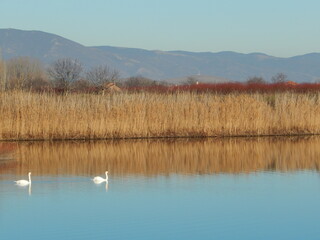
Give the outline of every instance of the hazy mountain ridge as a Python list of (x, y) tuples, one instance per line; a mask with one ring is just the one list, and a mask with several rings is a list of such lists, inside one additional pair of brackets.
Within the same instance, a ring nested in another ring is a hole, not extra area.
[(236, 81), (244, 81), (251, 76), (261, 76), (268, 80), (274, 75), (279, 72), (285, 73), (289, 79), (299, 82), (314, 81), (320, 78), (320, 53), (311, 53), (299, 56), (288, 58), (280, 58), (267, 55), (263, 53), (254, 53), (246, 54), (227, 51), (215, 53), (209, 52), (169, 51), (149, 50), (130, 48), (103, 46), (86, 47), (78, 43), (56, 35), (39, 31), (26, 31), (11, 29), (0, 29), (0, 45), (2, 57), (8, 59), (19, 56), (29, 56), (38, 59), (45, 64), (51, 64), (55, 59), (66, 57), (78, 59), (87, 67), (103, 64), (107, 64), (111, 67), (118, 69), (123, 77), (139, 75), (158, 80), (169, 79), (180, 79), (186, 76), (196, 75), (215, 76), (222, 79), (230, 79)]

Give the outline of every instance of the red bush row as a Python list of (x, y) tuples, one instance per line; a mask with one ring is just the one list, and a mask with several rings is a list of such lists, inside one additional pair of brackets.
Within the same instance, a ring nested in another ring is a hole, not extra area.
[(271, 83), (273, 84), (255, 83), (250, 84), (244, 83), (222, 83), (212, 84), (208, 83), (188, 85), (168, 86), (158, 86), (142, 87), (138, 87), (126, 88), (130, 92), (138, 91), (156, 92), (160, 93), (171, 92), (213, 92), (225, 94), (236, 92), (243, 93), (267, 93), (284, 92), (288, 91), (302, 93), (313, 92), (320, 91), (320, 84), (316, 83), (305, 83), (299, 84), (292, 82), (286, 82), (284, 83)]
[[(188, 85), (167, 86), (161, 85), (157, 85), (141, 87), (127, 87), (122, 89), (128, 92), (144, 92), (163, 93), (186, 92), (196, 92), (200, 93), (205, 92), (211, 92), (224, 94), (233, 93), (266, 93), (287, 92), (287, 91), (300, 93), (304, 93), (315, 92), (320, 91), (320, 83), (304, 83), (298, 84), (294, 82), (276, 83), (246, 83), (232, 82), (230, 83), (218, 83), (214, 84), (208, 83), (204, 83)], [(103, 90), (99, 87), (89, 87), (81, 89), (75, 89), (67, 90), (63, 88), (44, 88), (37, 91), (46, 92), (50, 92), (59, 94), (67, 92), (80, 93), (99, 93)]]

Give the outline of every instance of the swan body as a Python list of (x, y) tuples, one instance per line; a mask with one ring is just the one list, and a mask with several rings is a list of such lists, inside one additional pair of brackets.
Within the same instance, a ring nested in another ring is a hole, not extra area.
[(29, 181), (27, 180), (21, 180), (15, 181), (16, 184), (20, 186), (24, 186), (31, 185), (31, 172), (29, 172), (28, 175)]
[(92, 180), (97, 184), (99, 184), (103, 182), (108, 182), (108, 171), (105, 172), (106, 178), (105, 179), (99, 176), (94, 177)]

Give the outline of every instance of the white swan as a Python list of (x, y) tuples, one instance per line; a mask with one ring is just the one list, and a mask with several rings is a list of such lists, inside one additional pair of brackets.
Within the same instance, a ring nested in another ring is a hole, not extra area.
[(29, 172), (28, 175), (29, 181), (25, 180), (21, 180), (15, 181), (16, 184), (20, 186), (24, 186), (31, 185), (31, 172)]
[(103, 182), (108, 182), (108, 171), (105, 172), (106, 178), (105, 179), (99, 176), (97, 176), (92, 179), (94, 182), (94, 183), (99, 184)]

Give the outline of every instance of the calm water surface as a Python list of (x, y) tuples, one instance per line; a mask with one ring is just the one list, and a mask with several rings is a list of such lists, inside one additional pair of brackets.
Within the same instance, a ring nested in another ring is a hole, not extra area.
[[(80, 142), (38, 143), (0, 143), (0, 239), (172, 239), (319, 239), (320, 233), (320, 177), (319, 173), (320, 161), (320, 138), (269, 139), (248, 139), (153, 141)], [(32, 187), (18, 187), (12, 181), (19, 179), (27, 179), (28, 170), (32, 172)], [(103, 176), (105, 170), (109, 170), (109, 182), (96, 185), (89, 179), (97, 175)]]

